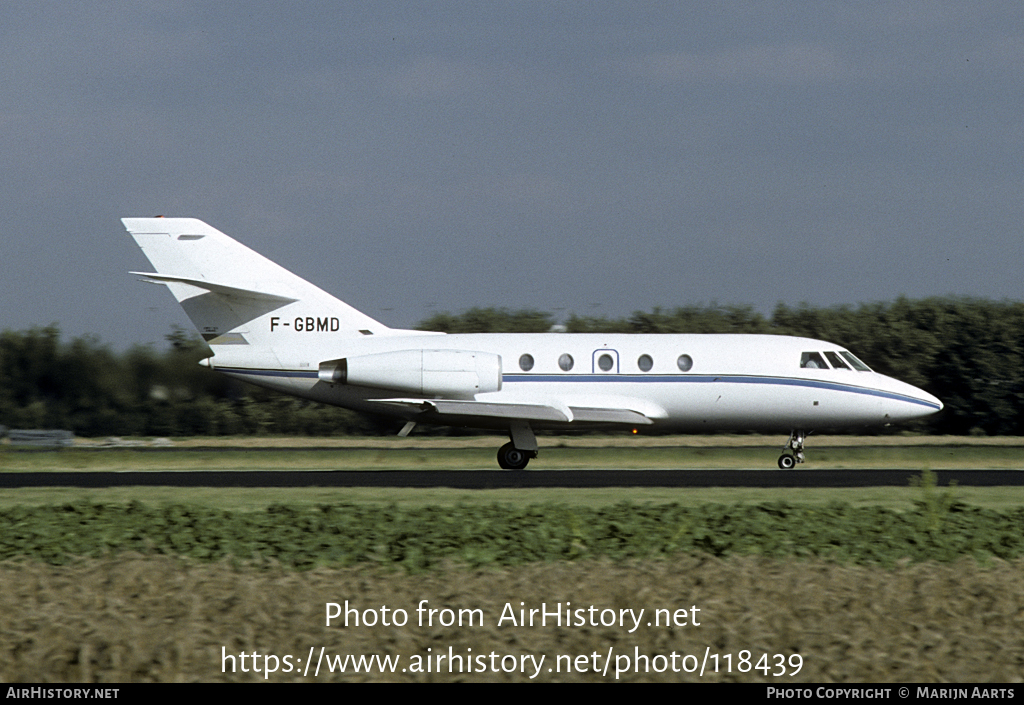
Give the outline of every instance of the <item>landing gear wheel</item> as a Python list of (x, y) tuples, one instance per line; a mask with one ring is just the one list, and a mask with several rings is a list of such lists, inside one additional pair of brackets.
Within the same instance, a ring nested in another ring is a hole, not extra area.
[(530, 453), (517, 449), (511, 442), (502, 446), (498, 451), (497, 456), (498, 464), (502, 469), (521, 470), (525, 468), (532, 457)]
[(802, 430), (796, 429), (791, 432), (790, 437), (778, 461), (778, 468), (785, 470), (792, 469), (796, 464), (804, 462), (804, 441), (807, 434)]

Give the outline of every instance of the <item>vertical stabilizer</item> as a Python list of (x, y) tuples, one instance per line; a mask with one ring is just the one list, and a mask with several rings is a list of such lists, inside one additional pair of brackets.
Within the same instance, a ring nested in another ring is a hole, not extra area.
[(307, 332), (317, 332), (341, 339), (388, 333), (390, 329), (205, 223), (193, 218), (123, 218), (122, 222), (156, 270), (152, 273), (138, 273), (151, 282), (166, 284), (202, 336), (216, 353), (219, 346), (247, 345), (262, 347), (264, 353), (272, 353), (275, 347), (302, 342)]

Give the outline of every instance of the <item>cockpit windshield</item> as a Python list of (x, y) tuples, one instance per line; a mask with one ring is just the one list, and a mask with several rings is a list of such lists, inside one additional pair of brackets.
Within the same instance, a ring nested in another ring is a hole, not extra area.
[(828, 351), (824, 353), (831, 366), (835, 369), (850, 370), (850, 368), (836, 352)]
[[(830, 369), (850, 371), (851, 367), (858, 371), (871, 371), (869, 367), (852, 354), (846, 351), (828, 351), (820, 352), (810, 351), (802, 353), (800, 367), (807, 369)], [(829, 364), (825, 363), (826, 358)]]
[(820, 353), (816, 352), (804, 352), (801, 356), (801, 368), (816, 369), (828, 369)]
[(841, 351), (840, 353), (857, 371), (866, 371), (871, 372), (870, 368), (851, 353), (847, 351)]

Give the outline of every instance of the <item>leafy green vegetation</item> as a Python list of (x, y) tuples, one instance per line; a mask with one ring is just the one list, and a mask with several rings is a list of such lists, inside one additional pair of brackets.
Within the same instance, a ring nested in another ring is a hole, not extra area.
[(0, 332), (0, 426), (15, 428), (56, 428), (72, 430), (77, 436), (155, 436), (293, 434), (305, 435), (380, 434), (382, 427), (378, 420), (343, 409), (312, 404), (245, 385), (200, 367), (197, 362), (211, 353), (202, 340), (178, 330), (167, 336), (169, 348), (161, 353), (140, 345), (118, 355), (93, 338), (79, 338), (67, 343), (61, 342), (59, 330), (52, 326), (21, 332)]
[(548, 332), (555, 322), (550, 314), (532, 310), (509, 311), (504, 309), (484, 308), (472, 308), (460, 314), (437, 313), (417, 325), (417, 329), (453, 334), (458, 333), (539, 333)]
[(62, 564), (77, 556), (100, 557), (128, 551), (185, 556), (201, 560), (269, 561), (300, 569), (371, 563), (423, 571), (450, 560), (471, 566), (504, 565), (604, 557), (614, 559), (665, 558), (684, 553), (704, 553), (716, 556), (817, 557), (846, 563), (892, 565), (903, 559), (949, 561), (962, 556), (1010, 559), (1024, 554), (1024, 507), (995, 512), (952, 502), (929, 503), (927, 495), (914, 511), (905, 512), (833, 502), (821, 507), (778, 503), (685, 506), (623, 503), (594, 508), (555, 503), (527, 505), (386, 506), (367, 504), (325, 504), (310, 508), (276, 504), (258, 512), (231, 512), (200, 506), (176, 504), (154, 507), (135, 502), (120, 506), (81, 502), (42, 507), (0, 508), (0, 559), (23, 557)]
[[(166, 337), (170, 347), (162, 352), (140, 346), (118, 355), (91, 337), (62, 343), (58, 329), (51, 327), (0, 333), (0, 425), (16, 428), (64, 428), (80, 436), (170, 436), (259, 434), (322, 435), (395, 433), (395, 423), (282, 396), (233, 382), (195, 364), (210, 352), (201, 340), (177, 330)], [(826, 340), (848, 348), (877, 371), (925, 389), (942, 399), (946, 407), (942, 414), (897, 429), (937, 434), (1024, 435), (1024, 303), (947, 297), (826, 308), (778, 306), (768, 318), (748, 306), (694, 306), (638, 312), (624, 319), (571, 316), (564, 327), (570, 332), (687, 333), (760, 333), (794, 335)], [(540, 332), (550, 330), (555, 321), (549, 313), (527, 310), (486, 309), (472, 309), (461, 314), (437, 313), (417, 327), (452, 333), (489, 332)]]

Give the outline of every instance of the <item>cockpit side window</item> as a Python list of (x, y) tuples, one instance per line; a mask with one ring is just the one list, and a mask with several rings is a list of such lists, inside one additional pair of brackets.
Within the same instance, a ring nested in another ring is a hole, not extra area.
[(831, 365), (835, 369), (850, 370), (850, 368), (836, 352), (826, 351), (825, 355)]
[(826, 369), (828, 368), (820, 353), (816, 352), (804, 352), (801, 356), (800, 368), (817, 369)]
[(871, 372), (870, 368), (851, 353), (847, 351), (841, 351), (840, 353), (853, 367), (855, 369), (859, 371), (866, 371)]

